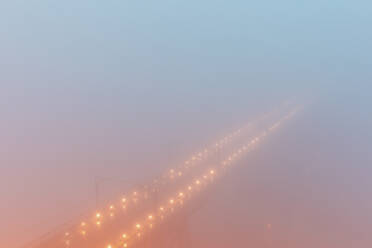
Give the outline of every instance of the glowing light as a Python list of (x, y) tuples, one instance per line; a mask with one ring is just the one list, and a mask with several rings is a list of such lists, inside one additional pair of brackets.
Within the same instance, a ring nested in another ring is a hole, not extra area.
[[(140, 222), (134, 225), (135, 229), (133, 233), (129, 233), (130, 239), (128, 237), (125, 233), (121, 235), (120, 244), (115, 243), (109, 244), (104, 248), (109, 248), (128, 247), (132, 243), (128, 241), (134, 238), (146, 235), (148, 228), (153, 228), (154, 223), (156, 227), (156, 221), (163, 219), (169, 212), (172, 212), (185, 203), (188, 197), (199, 191), (196, 189), (201, 189), (214, 181), (214, 174), (221, 175), (225, 169), (239, 158), (241, 153), (249, 151), (253, 148), (255, 143), (263, 140), (265, 135), (270, 133), (265, 131), (258, 136), (250, 140), (242, 146), (229, 155), (228, 159), (220, 162), (219, 166), (212, 169), (207, 170), (205, 174), (198, 175), (198, 178), (191, 182), (187, 188), (183, 188), (182, 191), (169, 200), (169, 205), (162, 205), (166, 208), (159, 207), (160, 212), (156, 212), (148, 215), (143, 219), (139, 219)], [(117, 203), (119, 204), (109, 205), (108, 211), (96, 212), (95, 219), (93, 216), (93, 223), (80, 222), (80, 229), (76, 230), (78, 234), (86, 235), (87, 231), (91, 232), (86, 226), (95, 225), (100, 226), (108, 215), (112, 217), (116, 214), (115, 207), (119, 210), (121, 206), (125, 209), (126, 205), (148, 197), (148, 192), (155, 192), (160, 189), (155, 184), (159, 183), (163, 185), (170, 182), (169, 178), (175, 178), (183, 176), (187, 170), (198, 164), (204, 157), (208, 157), (208, 149), (203, 149), (202, 152), (197, 153), (193, 156), (180, 167), (176, 167), (163, 175), (159, 182), (154, 179), (152, 186), (147, 186), (136, 188), (138, 191), (132, 192), (133, 196), (129, 193), (124, 195), (128, 198), (128, 202), (124, 196), (121, 200), (123, 204)], [(239, 135), (241, 131), (240, 129), (216, 143), (214, 148), (212, 143), (209, 148), (215, 155), (219, 149), (224, 149), (224, 143), (228, 144)], [(70, 242), (70, 234), (66, 232), (66, 242)], [(271, 127), (273, 128), (278, 127), (281, 123), (280, 121)], [(266, 224), (266, 229), (272, 229), (271, 224)], [(193, 186), (197, 191), (192, 192)], [(198, 187), (197, 185), (203, 185)]]
[(65, 236), (69, 236), (70, 235), (68, 231), (67, 233), (66, 231)]

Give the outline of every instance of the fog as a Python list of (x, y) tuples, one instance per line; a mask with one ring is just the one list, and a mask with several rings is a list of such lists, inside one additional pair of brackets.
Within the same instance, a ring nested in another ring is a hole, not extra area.
[(371, 172), (372, 122), (370, 24), (372, 20), (372, 4), (366, 1), (268, 1), (258, 2), (236, 1), (155, 1), (151, 2), (95, 1), (9, 1), (0, 4), (0, 153), (0, 247), (18, 247), (96, 208), (95, 180), (100, 181), (98, 204), (104, 204), (123, 190), (129, 190), (152, 179), (175, 164), (182, 162), (198, 150), (287, 101), (304, 106), (302, 111), (243, 161), (211, 193), (203, 206), (188, 220), (193, 247), (370, 247), (372, 242), (369, 232), (372, 228), (371, 201), (372, 186), (368, 176)]

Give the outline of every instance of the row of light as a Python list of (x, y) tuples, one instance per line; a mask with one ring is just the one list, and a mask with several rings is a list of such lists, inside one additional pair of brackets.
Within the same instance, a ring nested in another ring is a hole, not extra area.
[[(254, 121), (247, 123), (244, 127), (238, 129), (230, 134), (224, 137), (212, 145), (202, 151), (198, 152), (183, 164), (177, 167), (178, 168), (171, 169), (162, 176), (163, 180), (168, 178), (172, 180), (176, 178), (185, 175), (188, 169), (196, 165), (200, 161), (201, 161), (209, 156), (211, 150), (213, 152), (218, 152), (222, 148), (229, 144), (237, 137), (247, 129), (251, 126)], [(264, 120), (269, 116), (273, 114), (273, 113), (278, 110), (274, 110), (264, 114), (255, 120), (257, 121)], [(158, 184), (161, 180), (155, 179), (153, 183)], [(164, 184), (168, 182), (167, 180), (163, 181)], [(288, 104), (286, 103), (284, 106)]]
[[(180, 177), (185, 174), (183, 173), (195, 164), (195, 161), (200, 161), (208, 156), (208, 151), (211, 150), (219, 149), (223, 147), (232, 141), (234, 137), (238, 136), (242, 131), (242, 129), (240, 129), (222, 139), (218, 142), (211, 146), (213, 149), (205, 149), (204, 152), (200, 152), (196, 155), (191, 157), (191, 159), (186, 161), (178, 170), (172, 169), (169, 172), (169, 178), (172, 180), (177, 177)], [(132, 196), (128, 198), (124, 197), (121, 199), (121, 203), (119, 208), (126, 210), (131, 201), (136, 204), (142, 197), (145, 199), (148, 197), (148, 186), (144, 186), (145, 190), (141, 195), (138, 191), (132, 191)], [(96, 212), (93, 219), (93, 222), (96, 227), (101, 227), (103, 220), (103, 214), (100, 212)], [(78, 232), (83, 236), (87, 235), (88, 224), (86, 221), (82, 221), (79, 225)], [(107, 216), (110, 218), (114, 218), (115, 216), (116, 207), (113, 205), (108, 206), (108, 212)], [(71, 242), (71, 236), (70, 232), (66, 232), (65, 235), (66, 246), (69, 246)], [(223, 162), (223, 165), (225, 165), (232, 161), (235, 156), (236, 158), (236, 153), (235, 153), (227, 159), (229, 160)], [(279, 124), (277, 123), (268, 130), (274, 130)], [(200, 180), (196, 180), (195, 183), (197, 186), (203, 182)], [(162, 212), (166, 212), (166, 208), (163, 207), (159, 210)], [(188, 192), (190, 192), (193, 186), (188, 186)], [(154, 184), (158, 184), (160, 180), (154, 180)], [(153, 215), (149, 216), (149, 220), (153, 220)], [(257, 141), (257, 138), (253, 140), (253, 144)], [(183, 196), (184, 193), (181, 192), (179, 197)], [(140, 229), (141, 226), (136, 225), (137, 229)], [(170, 200), (169, 204), (173, 205), (172, 200)], [(156, 190), (156, 187), (153, 187), (153, 190)], [(237, 152), (240, 153), (241, 149)], [(168, 178), (167, 176), (165, 177), (162, 178)], [(206, 178), (207, 176), (202, 177)]]
[[(170, 198), (164, 205), (160, 206), (155, 214), (149, 214), (140, 222), (136, 222), (131, 232), (123, 233), (120, 238), (116, 243), (116, 245), (108, 244), (105, 248), (116, 248), (123, 247), (125, 248), (142, 238), (145, 232), (153, 229), (157, 220), (163, 221), (167, 214), (171, 214), (178, 208), (183, 206), (185, 201), (193, 196), (193, 192), (200, 192), (201, 188), (213, 182), (217, 175), (217, 169), (211, 169), (201, 176), (195, 179), (175, 196)], [(297, 110), (291, 112), (283, 118), (270, 127), (260, 135), (251, 140), (250, 142), (242, 146), (229, 156), (226, 160), (222, 161), (219, 176), (221, 176), (226, 169), (240, 158), (260, 141), (271, 132), (278, 128), (282, 123), (285, 120), (294, 115)]]
[[(104, 215), (110, 217), (108, 219), (114, 218), (116, 209), (119, 208), (126, 210), (131, 203), (137, 204), (141, 199), (148, 199), (149, 190), (147, 189), (151, 188), (153, 192), (156, 191), (159, 184), (165, 184), (170, 181), (174, 181), (176, 178), (184, 176), (189, 170), (191, 168), (204, 159), (208, 158), (210, 151), (215, 152), (219, 149), (224, 147), (233, 141), (238, 135), (242, 133), (242, 130), (246, 129), (250, 124), (249, 124), (244, 127), (239, 129), (231, 134), (226, 136), (214, 144), (209, 147), (209, 149), (204, 149), (204, 151), (199, 152), (194, 155), (182, 165), (175, 169), (171, 169), (160, 178), (153, 180), (153, 187), (143, 186), (144, 191), (133, 191), (131, 196), (122, 198), (119, 206), (111, 205), (108, 206), (108, 214)], [(99, 210), (94, 215), (92, 222), (97, 227), (101, 227), (103, 223), (104, 216)], [(78, 233), (83, 236), (87, 235), (89, 226), (87, 221), (82, 221), (78, 226)], [(72, 234), (69, 232), (65, 232), (66, 241), (66, 245), (69, 246), (71, 242)]]

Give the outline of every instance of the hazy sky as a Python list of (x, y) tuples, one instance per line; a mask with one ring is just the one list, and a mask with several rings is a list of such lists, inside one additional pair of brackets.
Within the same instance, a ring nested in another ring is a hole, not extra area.
[[(189, 1), (49, 1), (16, 0), (0, 2), (0, 213), (2, 221), (0, 225), (0, 245), (17, 245), (91, 206), (93, 193), (93, 178), (97, 175), (121, 175), (130, 182), (144, 179), (138, 172), (145, 167), (149, 177), (171, 164), (182, 159), (216, 137), (288, 99), (316, 105), (321, 114), (312, 116), (321, 120), (332, 114), (338, 122), (332, 122), (334, 126), (318, 126), (346, 137), (352, 137), (356, 129), (367, 137), (371, 137), (371, 77), (372, 3), (368, 1), (225, 1), (219, 0)], [(366, 139), (351, 139), (354, 147), (366, 147)], [(17, 236), (16, 231), (29, 234), (24, 240)]]

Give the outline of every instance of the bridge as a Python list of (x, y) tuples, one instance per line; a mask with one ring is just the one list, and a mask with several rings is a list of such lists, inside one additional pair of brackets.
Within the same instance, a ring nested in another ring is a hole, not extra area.
[(113, 200), (111, 204), (98, 209), (71, 223), (67, 223), (22, 247), (25, 248), (124, 248), (128, 247), (143, 248), (155, 247), (170, 248), (189, 248), (188, 217), (206, 204), (205, 200), (210, 192), (215, 190), (215, 185), (235, 167), (240, 165), (239, 161), (257, 148), (286, 122), (294, 116), (301, 108), (287, 103), (266, 114), (260, 116), (256, 119), (222, 138), (191, 156), (181, 164), (166, 171), (146, 184), (123, 193), (119, 199)]

